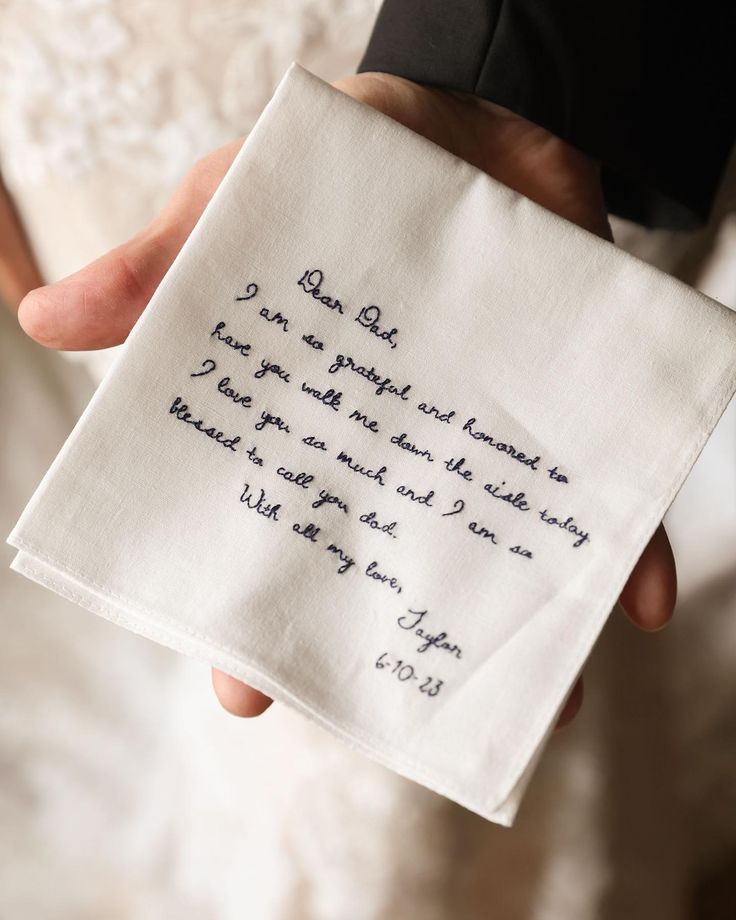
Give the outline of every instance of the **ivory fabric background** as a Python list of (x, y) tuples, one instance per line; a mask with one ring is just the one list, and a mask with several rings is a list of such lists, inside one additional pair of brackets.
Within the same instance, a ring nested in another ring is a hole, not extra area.
[[(736, 388), (736, 321), (727, 309), (518, 195), (373, 109), (348, 98), (293, 64), (130, 337), (125, 349), (8, 539), (20, 551), (12, 566), (18, 571), (125, 626), (217, 666), (310, 715), (370, 756), (495, 821), (511, 824), (541, 746), (626, 578)], [(458, 495), (467, 501), (468, 515), (499, 531), (501, 548), (491, 550), (454, 522), (394, 494), (406, 481), (449, 511)], [(389, 394), (372, 400), (348, 370), (330, 380), (325, 372), (339, 352), (415, 388), (405, 404)], [(318, 514), (273, 472), (278, 463), (317, 474), (316, 484), (348, 499), (353, 517), (325, 508)], [(408, 633), (397, 630), (396, 618), (429, 606), (431, 631), (444, 630), (463, 647), (462, 662), (436, 648), (421, 659)], [(167, 410), (174, 395), (230, 436), (243, 435), (239, 454), (188, 430)], [(190, 378), (212, 355), (237, 390), (254, 394), (248, 415)], [(400, 329), (397, 350), (351, 323), (360, 305), (377, 302)], [(536, 471), (469, 438), (460, 423), (471, 416), (475, 426), (542, 458)], [(350, 304), (348, 319), (314, 302), (296, 283), (314, 265), (325, 269), (324, 290)], [(279, 527), (236, 501), (244, 480), (285, 506)], [(433, 691), (389, 680), (375, 670), (384, 655), (410, 661), (422, 681), (441, 679)], [(232, 304), (252, 280), (272, 312), (277, 304), (297, 330), (262, 322), (251, 303)], [(346, 390), (342, 420), (299, 390), (303, 380)], [(387, 473), (388, 489), (337, 466), (336, 447)], [(435, 466), (389, 447), (388, 435), (405, 429), (438, 458)], [(482, 496), (480, 482), (507, 484), (532, 504), (528, 513)], [(374, 507), (381, 521), (399, 517), (397, 544), (357, 524), (357, 514)], [(535, 518), (542, 507), (563, 518), (574, 513), (586, 545)], [(461, 491), (441, 460), (466, 454), (477, 484)], [(456, 410), (458, 418), (448, 428), (416, 412), (417, 399)], [(362, 572), (372, 558), (407, 589), (403, 599)], [(246, 360), (212, 339), (219, 322), (254, 351)], [(263, 408), (286, 416), (292, 433), (252, 428)], [(321, 546), (290, 535), (291, 524), (311, 520), (326, 532)], [(380, 421), (382, 437), (343, 420), (355, 405)], [(358, 559), (348, 577), (337, 575), (329, 540)], [(291, 383), (253, 373), (261, 357), (291, 370)], [(309, 331), (327, 343), (320, 363), (299, 338)], [(308, 433), (327, 439), (325, 455), (299, 444)], [(262, 471), (244, 455), (252, 440), (267, 459)], [(534, 560), (516, 558), (505, 551), (517, 542), (534, 549)], [(555, 483), (546, 468), (566, 470), (571, 482)]]
[[(611, 619), (586, 671), (586, 703), (574, 726), (554, 737), (528, 794), (524, 812), (511, 832), (489, 824), (358, 756), (279, 706), (251, 724), (238, 723), (222, 713), (211, 698), (207, 669), (125, 632), (55, 597), (4, 571), (2, 672), (8, 704), (0, 719), (4, 768), (0, 828), (3, 904), (9, 914), (40, 917), (242, 916), (275, 917), (432, 917), (560, 917), (699, 917), (710, 890), (727, 878), (734, 833), (732, 717), (736, 596), (733, 578), (736, 508), (736, 416), (731, 405), (667, 518), (678, 557), (681, 596), (676, 622), (662, 634), (643, 637), (618, 615)], [(55, 99), (43, 86), (32, 105), (19, 90), (2, 134), (2, 153), (46, 160), (45, 176), (12, 184), (49, 278), (65, 275), (139, 227), (177, 173), (135, 172), (135, 163), (153, 161), (153, 140), (129, 149), (126, 163), (110, 163), (102, 125), (87, 133), (94, 157), (71, 177), (61, 165), (66, 131), (83, 133), (82, 113), (70, 115), (52, 138), (29, 131)], [(132, 75), (130, 39), (144, 23), (158, 42), (148, 61), (160, 71), (198, 46), (198, 75), (208, 77), (194, 121), (215, 118), (220, 63), (179, 20), (175, 29), (165, 3), (142, 18), (142, 4), (78, 4), (62, 28), (50, 4), (5, 5), (2, 35), (22, 24), (36, 55), (63, 85), (95, 86), (106, 79), (111, 62)], [(87, 375), (25, 340), (4, 322), (3, 411), (27, 452), (3, 452), (3, 519), (6, 533), (92, 390)], [(273, 80), (302, 47), (325, 76), (336, 76), (356, 61), (373, 9), (356, 5), (312, 30), (328, 10), (327, 4), (291, 4), (303, 34), (282, 29), (283, 12), (239, 3), (240, 23), (218, 36), (218, 51), (251, 42), (259, 61), (274, 61)], [(730, 182), (710, 228), (698, 235), (648, 234), (616, 222), (618, 242), (734, 305), (734, 182)], [(101, 16), (117, 25), (129, 41), (103, 51), (85, 70), (72, 61), (70, 40)], [(242, 91), (241, 104), (258, 111), (267, 98), (268, 65)], [(218, 137), (224, 141), (242, 129), (218, 116)], [(188, 130), (164, 96), (171, 132)], [(208, 148), (195, 131), (191, 156)], [(150, 681), (140, 681), (141, 656), (150, 667)], [(23, 410), (35, 392), (34, 412)]]

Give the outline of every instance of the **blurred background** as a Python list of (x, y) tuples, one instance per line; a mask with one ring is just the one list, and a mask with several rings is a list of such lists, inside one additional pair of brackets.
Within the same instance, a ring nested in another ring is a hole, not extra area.
[[(12, 550), (3, 543), (0, 581), (3, 639), (0, 648), (0, 918), (10, 920), (456, 920), (734, 920), (736, 916), (736, 403), (729, 407), (665, 520), (678, 560), (680, 596), (674, 621), (661, 634), (645, 635), (614, 610), (586, 669), (586, 700), (578, 719), (552, 738), (512, 830), (494, 825), (370, 762), (278, 705), (254, 721), (237, 720), (221, 710), (211, 690), (209, 669), (106, 622), (8, 571)], [(292, 59), (328, 80), (355, 71), (378, 7), (367, 0), (0, 0), (0, 286), (8, 309), (0, 309), (0, 417), (2, 424), (0, 523), (6, 535), (108, 366), (111, 354), (49, 353), (22, 335), (12, 313), (25, 290), (65, 276), (129, 237), (149, 221), (196, 158), (248, 131)], [(731, 165), (709, 226), (694, 234), (651, 232), (614, 220), (616, 243), (736, 309), (736, 167)]]

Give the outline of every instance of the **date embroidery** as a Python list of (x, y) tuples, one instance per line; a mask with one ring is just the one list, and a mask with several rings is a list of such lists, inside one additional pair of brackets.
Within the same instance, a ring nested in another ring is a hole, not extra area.
[(429, 676), (420, 676), (416, 671), (414, 666), (400, 658), (394, 658), (387, 652), (383, 652), (375, 662), (375, 668), (393, 675), (402, 683), (417, 681), (416, 686), (419, 692), (429, 697), (435, 697), (439, 692), (445, 681)]

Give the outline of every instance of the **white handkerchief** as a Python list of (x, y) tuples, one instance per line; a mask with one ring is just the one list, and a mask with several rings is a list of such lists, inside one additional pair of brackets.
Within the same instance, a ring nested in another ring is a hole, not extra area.
[(373, 109), (357, 103), (295, 64), (290, 68), (184, 247), (8, 540), (19, 550), (13, 568), (110, 620), (220, 668), (301, 711), (367, 755), (496, 822), (509, 825), (557, 714), (632, 569), (736, 388), (736, 318), (726, 308), (528, 200)]

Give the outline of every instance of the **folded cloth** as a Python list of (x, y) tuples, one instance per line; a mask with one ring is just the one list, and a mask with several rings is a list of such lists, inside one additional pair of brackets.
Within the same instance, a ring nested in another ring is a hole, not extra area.
[(736, 316), (720, 304), (541, 207), (293, 63), (10, 537), (17, 571), (115, 622), (221, 669), (304, 713), (375, 760), (500, 824), (510, 825), (557, 715), (633, 567), (736, 389)]

